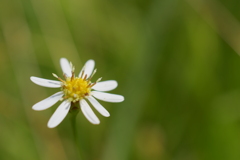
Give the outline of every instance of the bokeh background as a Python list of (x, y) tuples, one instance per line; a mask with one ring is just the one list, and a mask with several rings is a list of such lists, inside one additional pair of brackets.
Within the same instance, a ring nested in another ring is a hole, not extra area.
[[(73, 160), (78, 159), (78, 149), (83, 160), (240, 160), (240, 22), (240, 0), (98, 0), (0, 0), (0, 160)], [(77, 115), (77, 124), (78, 140), (74, 140), (69, 118), (68, 116), (58, 127), (51, 129), (47, 128), (47, 122), (59, 103), (44, 111), (38, 112), (31, 109), (33, 104), (55, 93), (58, 89), (43, 88), (32, 83), (28, 77), (33, 76), (54, 79), (51, 73), (62, 74), (59, 64), (60, 57), (67, 57), (75, 66), (78, 72), (87, 59), (95, 59), (98, 71), (94, 78), (103, 77), (103, 80), (114, 79), (119, 82), (118, 88), (110, 93), (125, 95), (125, 102), (116, 104), (101, 102), (112, 115), (107, 119), (95, 111), (101, 121), (101, 125), (93, 125), (88, 122), (81, 112)], [(75, 142), (81, 147), (74, 147)]]

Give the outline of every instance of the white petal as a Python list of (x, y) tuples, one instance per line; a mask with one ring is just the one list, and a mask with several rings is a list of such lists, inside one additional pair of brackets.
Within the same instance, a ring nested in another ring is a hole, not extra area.
[(100, 100), (102, 100), (108, 102), (120, 102), (124, 101), (124, 97), (120, 95), (107, 93), (95, 91), (93, 91), (91, 92), (94, 97)]
[(69, 61), (65, 58), (61, 58), (60, 61), (60, 63), (63, 73), (66, 74), (67, 77), (71, 77), (72, 75), (72, 71)]
[(90, 96), (86, 99), (88, 99), (97, 111), (101, 114), (106, 117), (109, 117), (110, 115), (108, 111), (94, 98), (91, 96)]
[(91, 88), (95, 89), (93, 90), (102, 91), (110, 91), (116, 88), (118, 84), (117, 81), (113, 80), (107, 80), (109, 81), (105, 81), (99, 82)]
[(63, 101), (53, 114), (48, 122), (48, 126), (49, 128), (53, 128), (60, 124), (66, 116), (70, 108), (70, 104), (71, 104), (68, 100), (64, 100), (66, 101)]
[(86, 118), (92, 123), (95, 124), (99, 124), (100, 122), (98, 118), (97, 117), (88, 104), (83, 98), (80, 102), (81, 109)]
[(61, 87), (61, 83), (60, 81), (45, 79), (32, 76), (30, 78), (32, 82), (33, 82), (38, 85), (45, 87), (54, 88), (59, 88)]
[(91, 60), (88, 60), (85, 64), (83, 68), (79, 74), (79, 78), (81, 75), (84, 68), (84, 74), (83, 78), (87, 73), (87, 78), (92, 74), (95, 64), (94, 60), (90, 59)]
[(34, 107), (31, 107), (35, 110), (41, 111), (39, 110), (44, 110), (52, 106), (60, 100), (63, 95), (63, 92), (61, 91), (59, 92), (58, 92), (43, 100), (39, 102), (32, 106)]

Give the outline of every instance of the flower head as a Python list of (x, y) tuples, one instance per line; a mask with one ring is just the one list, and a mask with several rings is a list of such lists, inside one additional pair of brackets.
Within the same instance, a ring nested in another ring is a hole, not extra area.
[(124, 96), (113, 94), (103, 92), (105, 91), (111, 91), (117, 87), (117, 83), (115, 80), (101, 81), (101, 78), (94, 82), (90, 81), (96, 72), (94, 69), (95, 62), (92, 60), (88, 60), (81, 71), (77, 77), (75, 74), (75, 67), (64, 58), (60, 58), (60, 63), (63, 73), (63, 79), (59, 77), (55, 74), (52, 75), (59, 80), (51, 80), (35, 77), (34, 76), (30, 77), (31, 81), (38, 85), (51, 88), (61, 88), (61, 91), (60, 91), (41, 101), (31, 107), (35, 110), (44, 110), (52, 106), (59, 101), (63, 101), (56, 110), (48, 122), (48, 127), (53, 128), (60, 124), (65, 117), (68, 113), (72, 105), (79, 104), (82, 111), (85, 116), (91, 123), (95, 124), (99, 124), (100, 122), (97, 116), (96, 116), (86, 100), (88, 100), (97, 111), (101, 114), (106, 117), (110, 116), (109, 112), (94, 98), (104, 101), (109, 102), (121, 102), (124, 100)]

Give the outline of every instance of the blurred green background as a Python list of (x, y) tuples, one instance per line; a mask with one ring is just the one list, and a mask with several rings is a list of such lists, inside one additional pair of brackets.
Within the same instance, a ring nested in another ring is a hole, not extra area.
[(57, 128), (51, 129), (47, 128), (47, 122), (59, 103), (47, 110), (38, 112), (31, 109), (32, 105), (58, 91), (58, 89), (50, 89), (37, 86), (30, 81), (29, 77), (34, 76), (54, 79), (52, 73), (62, 74), (59, 63), (60, 57), (67, 57), (75, 66), (78, 73), (87, 59), (95, 59), (98, 71), (93, 78), (103, 77), (103, 80), (114, 79), (119, 82), (118, 88), (110, 93), (125, 95), (125, 101), (121, 103), (100, 103), (112, 114), (108, 119), (95, 112), (101, 121), (100, 125), (93, 125), (88, 122), (81, 112), (77, 116), (77, 124), (79, 149), (83, 160), (240, 160), (240, 56), (240, 0), (234, 0), (89, 0), (0, 0), (0, 111), (0, 160), (73, 160), (77, 159), (73, 135), (68, 116)]

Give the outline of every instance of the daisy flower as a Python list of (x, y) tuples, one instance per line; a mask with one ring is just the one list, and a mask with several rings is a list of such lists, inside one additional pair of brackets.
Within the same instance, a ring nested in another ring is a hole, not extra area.
[(105, 93), (105, 91), (111, 91), (117, 87), (117, 81), (113, 80), (101, 81), (101, 77), (95, 82), (91, 82), (92, 78), (96, 72), (96, 69), (94, 70), (95, 63), (94, 60), (88, 60), (85, 64), (83, 68), (80, 72), (78, 76), (75, 76), (75, 69), (71, 63), (65, 58), (61, 58), (60, 63), (63, 73), (64, 80), (62, 79), (55, 74), (52, 75), (59, 80), (52, 80), (35, 77), (34, 76), (30, 77), (31, 81), (38, 85), (45, 87), (52, 88), (60, 88), (60, 91), (41, 101), (35, 104), (32, 108), (37, 111), (44, 110), (51, 107), (59, 101), (63, 101), (62, 102), (53, 114), (47, 124), (49, 128), (53, 128), (60, 124), (66, 116), (70, 110), (72, 106), (76, 106), (76, 103), (80, 105), (81, 110), (86, 118), (93, 124), (99, 124), (100, 122), (98, 118), (93, 111), (90, 106), (88, 102), (90, 102), (95, 109), (102, 115), (106, 117), (110, 116), (109, 112), (95, 99), (97, 99), (108, 102), (120, 102), (124, 101), (124, 97), (120, 95), (115, 94)]

